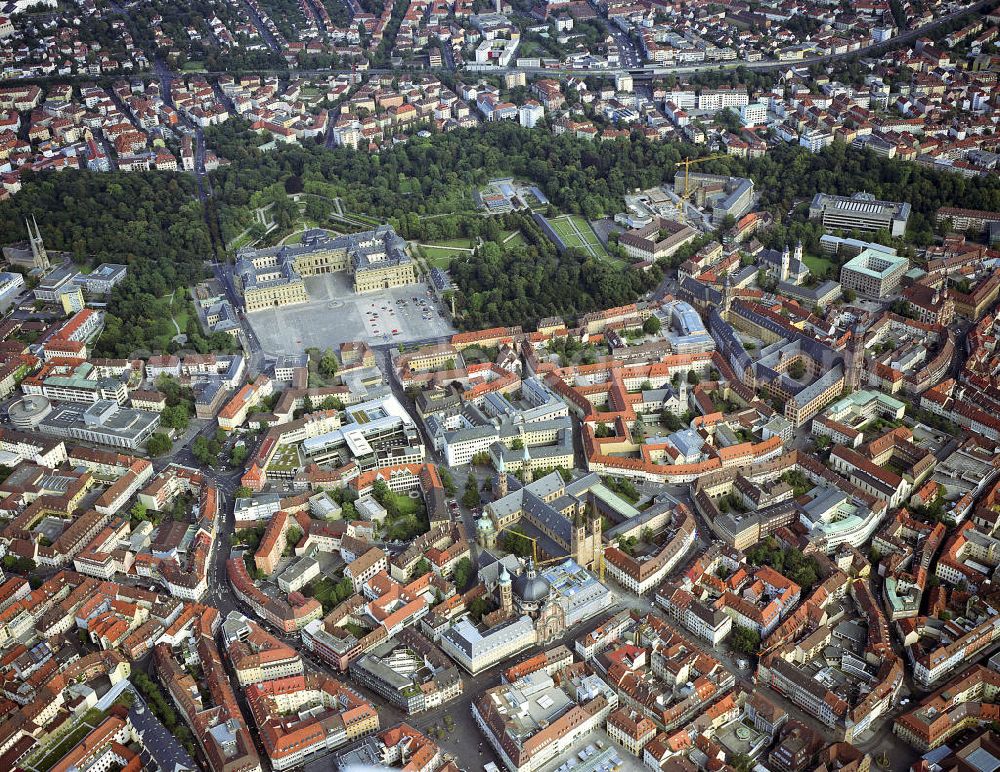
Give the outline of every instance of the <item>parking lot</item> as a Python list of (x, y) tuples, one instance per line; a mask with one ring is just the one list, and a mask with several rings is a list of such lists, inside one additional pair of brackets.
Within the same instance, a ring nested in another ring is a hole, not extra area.
[(386, 341), (403, 335), (402, 328), (419, 329), (441, 319), (437, 305), (432, 298), (428, 296), (425, 290), (419, 294), (401, 297), (375, 297), (359, 304), (363, 317), (367, 332), (371, 338), (381, 338)]
[(350, 278), (345, 272), (311, 277), (306, 280), (306, 290), (310, 300), (306, 303), (262, 310), (246, 315), (264, 351), (270, 355), (297, 353), (308, 347), (320, 348), (335, 347), (344, 341), (363, 340), (372, 345), (410, 342), (423, 339), (450, 336), (454, 329), (423, 283), (358, 295), (353, 292)]

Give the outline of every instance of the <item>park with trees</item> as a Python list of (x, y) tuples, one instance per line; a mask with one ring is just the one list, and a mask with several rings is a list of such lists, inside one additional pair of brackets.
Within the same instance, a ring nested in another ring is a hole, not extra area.
[[(293, 174), (303, 178), (306, 191), (316, 184), (339, 197), (348, 210), (392, 222), (404, 237), (414, 239), (437, 237), (424, 231), (449, 218), (424, 219), (428, 214), (464, 216), (474, 223), (471, 193), (493, 177), (502, 174), (535, 181), (556, 209), (592, 219), (620, 211), (624, 194), (635, 188), (646, 188), (672, 181), (677, 160), (702, 153), (699, 148), (681, 143), (654, 143), (640, 136), (595, 144), (568, 134), (556, 135), (544, 130), (528, 130), (504, 121), (399, 144), (375, 154), (310, 146), (288, 146), (265, 155), (254, 149), (258, 143), (244, 122), (230, 121), (209, 131), (210, 141), (235, 162), (212, 173), (217, 190), (221, 191), (220, 219), (227, 239), (251, 225), (254, 208), (285, 192), (282, 181)], [(989, 178), (969, 178), (879, 156), (836, 143), (817, 154), (793, 145), (779, 145), (765, 155), (754, 159), (725, 158), (704, 163), (705, 172), (753, 177), (762, 196), (761, 205), (778, 216), (779, 224), (793, 202), (810, 199), (817, 192), (845, 195), (864, 189), (886, 200), (910, 201), (915, 214), (909, 228), (917, 234), (933, 230), (933, 213), (944, 205), (1000, 209), (1000, 181)]]
[[(309, 146), (288, 146), (264, 155), (253, 149), (246, 125), (232, 120), (209, 131), (210, 141), (235, 162), (213, 173), (223, 233), (228, 239), (252, 224), (255, 207), (286, 200), (285, 179), (301, 178), (304, 189), (339, 198), (346, 210), (392, 224), (404, 238), (416, 240), (467, 238), (480, 245), (467, 257), (454, 260), (449, 267), (457, 288), (458, 326), (464, 329), (513, 324), (532, 325), (544, 316), (560, 315), (571, 319), (596, 308), (632, 302), (659, 281), (657, 270), (642, 274), (620, 263), (592, 258), (571, 248), (560, 254), (527, 214), (516, 212), (485, 219), (475, 207), (470, 194), (499, 174), (535, 181), (549, 199), (551, 209), (594, 219), (618, 213), (625, 192), (671, 182), (677, 160), (703, 151), (680, 143), (653, 143), (635, 133), (631, 138), (597, 144), (565, 134), (557, 136), (545, 130), (526, 130), (506, 122), (417, 139), (372, 154)], [(789, 220), (788, 209), (820, 192), (848, 195), (862, 189), (888, 200), (909, 201), (913, 207), (908, 238), (926, 244), (934, 234), (934, 211), (943, 205), (1000, 209), (1000, 181), (986, 178), (968, 178), (874, 155), (837, 143), (815, 155), (795, 146), (781, 145), (755, 159), (723, 158), (704, 163), (705, 172), (752, 177), (761, 193), (761, 206), (775, 215), (777, 226), (765, 235), (768, 245), (801, 238), (808, 253), (817, 253), (821, 229), (808, 220), (807, 207), (797, 206)], [(501, 247), (499, 234), (519, 230), (523, 243)]]
[[(221, 255), (221, 245), (254, 224), (256, 208), (272, 203), (290, 227), (297, 211), (285, 188), (290, 177), (300, 179), (304, 191), (318, 200), (338, 198), (346, 211), (374, 222), (389, 222), (408, 240), (466, 237), (478, 247), (449, 266), (457, 289), (458, 325), (465, 329), (512, 323), (531, 327), (541, 316), (560, 315), (570, 320), (592, 310), (634, 301), (658, 282), (658, 269), (643, 273), (617, 261), (594, 258), (572, 248), (559, 253), (524, 212), (484, 218), (472, 195), (495, 176), (512, 176), (537, 183), (554, 210), (594, 219), (618, 213), (625, 193), (671, 182), (678, 160), (704, 151), (682, 143), (651, 142), (636, 132), (631, 137), (600, 143), (503, 122), (422, 137), (388, 147), (376, 154), (310, 144), (282, 146), (269, 153), (259, 152), (260, 138), (244, 121), (233, 119), (207, 131), (209, 146), (231, 162), (210, 173), (214, 196), (202, 207), (193, 176), (172, 172), (132, 174), (68, 170), (56, 176), (22, 171), (22, 191), (0, 204), (0, 244), (25, 238), (24, 218), (41, 214), (39, 223), (48, 249), (67, 253), (84, 269), (104, 261), (128, 264), (128, 277), (111, 292), (105, 330), (94, 351), (99, 356), (120, 357), (180, 347), (174, 340), (176, 320), (190, 348), (200, 352), (229, 350), (234, 342), (226, 335), (202, 335), (183, 290), (205, 277), (205, 259)], [(804, 205), (817, 191), (846, 196), (863, 189), (884, 200), (907, 201), (913, 206), (906, 238), (917, 245), (929, 243), (938, 229), (933, 215), (940, 206), (1000, 210), (1000, 180), (993, 176), (971, 178), (879, 156), (836, 142), (817, 154), (792, 145), (777, 145), (762, 157), (717, 159), (704, 163), (704, 172), (751, 177), (760, 193), (760, 206), (775, 216), (776, 225), (761, 236), (768, 247), (801, 238), (807, 253), (817, 254), (819, 231)], [(523, 239), (501, 247), (502, 234), (517, 230)]]

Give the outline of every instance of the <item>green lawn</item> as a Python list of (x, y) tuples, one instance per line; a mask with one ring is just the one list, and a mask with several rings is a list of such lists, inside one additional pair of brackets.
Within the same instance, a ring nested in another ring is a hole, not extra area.
[(204, 70), (204, 63), (200, 61), (193, 60), (187, 62), (182, 66), (181, 70), (185, 72), (195, 72)]
[(461, 256), (468, 255), (468, 252), (452, 249), (448, 249), (427, 245), (421, 245), (419, 248), (424, 255), (430, 259), (443, 259), (447, 262), (457, 256)]
[(827, 258), (804, 253), (803, 261), (813, 274), (824, 274), (829, 278), (834, 278), (835, 268), (835, 264)]
[(521, 232), (519, 231), (513, 233), (513, 237), (509, 234), (506, 235), (502, 245), (503, 249), (510, 249), (519, 246), (523, 246), (527, 244), (526, 240)]
[(597, 236), (588, 222), (582, 217), (573, 215), (571, 219), (576, 226), (583, 234), (584, 239), (588, 245), (598, 250), (599, 254), (606, 255), (606, 251)]
[(187, 329), (187, 325), (189, 318), (189, 308), (186, 302), (182, 302), (180, 303), (175, 303), (172, 309), (172, 316), (183, 333)]
[(420, 252), (431, 266), (445, 269), (453, 259), (468, 257), (472, 251), (467, 251), (472, 243), (467, 239), (455, 239), (430, 245), (422, 243), (419, 247)]
[(319, 223), (311, 220), (301, 220), (294, 226), (297, 230), (292, 232), (291, 234), (284, 237), (284, 245), (295, 245), (301, 243), (305, 230), (322, 227)]
[(239, 249), (249, 244), (253, 239), (252, 234), (248, 233), (238, 238), (233, 244), (232, 250), (234, 251)]
[[(597, 257), (603, 259), (610, 259), (608, 253), (587, 221), (582, 217), (575, 215), (565, 215), (548, 221), (567, 247), (580, 249), (586, 251), (590, 250)], [(574, 228), (574, 224), (579, 231), (579, 236)]]
[(445, 240), (434, 242), (431, 246), (460, 248), (465, 249), (471, 249), (473, 245), (471, 239), (467, 238), (459, 238), (455, 239)]
[(553, 229), (567, 247), (580, 249), (584, 249), (586, 244), (585, 240), (580, 238), (572, 229), (567, 222), (563, 221), (558, 223), (552, 222)]
[(564, 238), (570, 237), (573, 232), (569, 219), (562, 217), (554, 218), (549, 220), (550, 225), (557, 234)]
[(415, 499), (405, 495), (390, 493), (391, 498), (395, 503), (401, 516), (416, 514), (420, 508), (419, 499)]
[(548, 56), (547, 52), (535, 41), (524, 41), (519, 48), (519, 56), (527, 57), (538, 56)]
[(452, 261), (458, 256), (458, 253), (450, 253), (446, 255), (439, 255), (432, 257), (428, 257), (427, 261), (431, 267), (439, 268), (443, 270), (447, 269)]

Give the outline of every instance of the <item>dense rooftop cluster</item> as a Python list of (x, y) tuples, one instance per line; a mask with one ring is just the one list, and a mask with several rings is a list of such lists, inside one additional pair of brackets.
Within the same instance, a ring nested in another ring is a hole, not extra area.
[[(665, 771), (989, 770), (1000, 767), (1000, 519), (1000, 391), (996, 339), (1000, 279), (995, 8), (919, 0), (805, 4), (791, 0), (653, 5), (614, 0), (479, 4), (460, 0), (209, 0), (27, 5), (0, 1), (0, 207), (15, 213), (0, 282), (0, 770), (198, 769), (225, 772), (381, 766), (416, 772), (604, 772), (638, 766)], [(99, 242), (70, 214), (83, 196), (97, 224), (126, 223)], [(150, 235), (158, 230), (180, 247), (168, 256)], [(152, 190), (185, 210), (164, 213)]]

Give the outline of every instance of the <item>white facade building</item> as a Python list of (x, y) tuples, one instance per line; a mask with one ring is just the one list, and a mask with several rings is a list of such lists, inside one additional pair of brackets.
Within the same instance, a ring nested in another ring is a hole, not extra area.
[(745, 105), (740, 111), (740, 119), (744, 126), (751, 127), (765, 124), (767, 119), (767, 107), (766, 103), (760, 102), (756, 102)]

